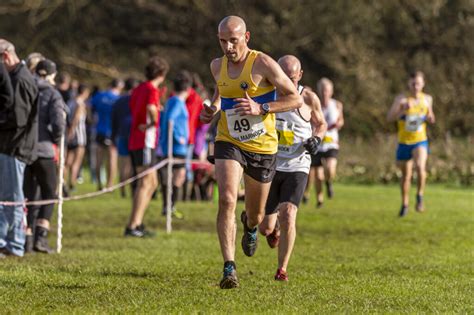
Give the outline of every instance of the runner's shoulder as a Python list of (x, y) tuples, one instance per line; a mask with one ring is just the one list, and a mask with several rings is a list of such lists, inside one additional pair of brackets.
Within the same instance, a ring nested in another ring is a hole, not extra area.
[(319, 97), (317, 95), (312, 89), (312, 88), (308, 86), (304, 86), (302, 93), (303, 100), (306, 102), (310, 102), (319, 101)]
[(211, 72), (215, 78), (217, 78), (219, 74), (221, 67), (223, 57), (219, 57), (214, 59), (213, 59), (210, 64), (210, 68)]
[(431, 95), (424, 93), (424, 95), (426, 98), (429, 104), (432, 105), (433, 99), (433, 97)]
[(406, 94), (402, 92), (403, 93), (399, 93), (398, 96), (397, 94), (394, 101), (397, 102), (401, 102), (402, 100), (407, 98), (407, 95)]
[(254, 67), (271, 67), (279, 64), (271, 57), (265, 53), (260, 51), (255, 59)]

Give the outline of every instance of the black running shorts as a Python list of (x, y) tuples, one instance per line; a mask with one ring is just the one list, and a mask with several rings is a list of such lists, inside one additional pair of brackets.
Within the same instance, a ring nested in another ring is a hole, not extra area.
[(322, 159), (333, 158), (337, 158), (339, 150), (337, 149), (329, 149), (328, 151), (324, 152), (319, 152), (315, 155), (311, 155), (311, 161), (312, 159), (311, 166), (314, 167), (319, 167), (323, 166), (322, 161)]
[(245, 151), (230, 142), (218, 141), (215, 144), (215, 148), (214, 159), (223, 159), (234, 160), (240, 163), (244, 169), (244, 173), (256, 180), (262, 183), (268, 183), (272, 181), (276, 171), (276, 154), (262, 154)]
[(97, 136), (96, 134), (96, 139), (95, 139), (97, 144), (103, 147), (108, 147), (112, 145), (113, 144), (111, 139), (110, 138), (103, 135), (98, 134)]
[(265, 209), (265, 214), (268, 215), (275, 213), (279, 204), (282, 203), (289, 202), (298, 207), (302, 199), (308, 180), (308, 174), (303, 172), (283, 172), (277, 171), (271, 184), (270, 190)]
[(156, 163), (156, 159), (155, 154), (153, 149), (149, 148), (145, 148), (143, 149), (137, 150), (133, 150), (129, 151), (130, 156), (132, 161), (132, 164), (135, 170), (137, 167), (146, 166), (152, 166)]

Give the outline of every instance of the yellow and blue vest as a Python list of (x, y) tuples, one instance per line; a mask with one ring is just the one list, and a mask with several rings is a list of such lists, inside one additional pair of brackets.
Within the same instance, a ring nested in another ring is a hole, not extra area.
[(245, 97), (245, 91), (256, 102), (260, 104), (271, 102), (276, 100), (276, 90), (274, 86), (260, 87), (253, 82), (251, 74), (252, 68), (256, 58), (260, 52), (251, 49), (240, 75), (234, 79), (230, 78), (227, 71), (228, 61), (227, 57), (223, 55), (219, 79), (217, 83), (221, 101), (221, 116), (218, 123), (216, 141), (225, 141), (233, 144), (246, 151), (262, 154), (275, 154), (278, 149), (278, 140), (275, 125), (275, 114), (271, 113), (261, 116), (253, 116), (249, 115), (241, 116), (235, 113), (233, 107), (237, 102), (233, 99)]
[(419, 93), (417, 97), (409, 96), (408, 99), (408, 103), (412, 106), (398, 119), (398, 139), (399, 143), (404, 144), (413, 144), (427, 140), (426, 125), (426, 118), (428, 111), (428, 102), (424, 93)]

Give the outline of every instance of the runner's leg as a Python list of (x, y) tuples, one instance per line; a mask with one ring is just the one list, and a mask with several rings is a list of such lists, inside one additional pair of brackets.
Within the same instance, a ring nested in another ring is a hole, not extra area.
[(219, 194), (219, 208), (217, 218), (217, 230), (222, 254), (224, 261), (235, 261), (235, 243), (236, 233), (235, 210), (237, 200), (238, 188), (243, 170), (241, 166), (237, 161), (233, 160), (215, 159), (215, 171)]

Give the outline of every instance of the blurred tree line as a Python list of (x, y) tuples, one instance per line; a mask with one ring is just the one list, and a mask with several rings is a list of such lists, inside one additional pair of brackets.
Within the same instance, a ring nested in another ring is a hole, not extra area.
[(294, 54), (301, 59), (304, 70), (304, 83), (314, 88), (318, 79), (325, 76), (335, 81), (335, 96), (345, 104), (346, 125), (344, 131), (346, 135), (369, 137), (376, 133), (394, 131), (394, 125), (386, 124), (385, 115), (396, 94), (406, 89), (407, 74), (413, 69), (425, 71), (427, 84), (426, 91), (434, 96), (434, 106), (438, 119), (437, 123), (431, 130), (431, 137), (444, 136), (447, 132), (456, 136), (471, 135), (474, 130), (474, 96), (472, 63), (474, 59), (474, 0), (390, 0), (370, 1), (329, 0), (313, 1), (268, 0), (250, 1), (219, 0), (4, 0), (0, 2), (0, 36), (12, 40), (22, 58), (35, 50), (58, 62), (61, 70), (66, 71), (83, 80), (106, 83), (111, 77), (133, 75), (140, 76), (147, 58), (152, 54), (162, 55), (171, 63), (172, 72), (185, 68), (200, 73), (206, 83), (212, 84), (209, 68), (210, 60), (222, 54), (216, 36), (217, 23), (226, 15), (235, 14), (244, 18), (251, 33), (250, 47), (263, 51), (276, 58), (286, 54)]

